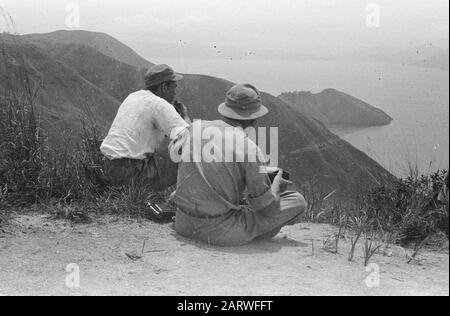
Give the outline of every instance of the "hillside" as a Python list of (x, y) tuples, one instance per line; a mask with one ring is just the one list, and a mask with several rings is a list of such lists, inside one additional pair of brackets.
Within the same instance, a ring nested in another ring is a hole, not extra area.
[(22, 35), (22, 37), (28, 41), (44, 49), (48, 49), (50, 53), (55, 50), (58, 51), (62, 45), (73, 44), (88, 46), (107, 56), (127, 64), (143, 68), (147, 68), (153, 65), (153, 64), (143, 58), (133, 51), (133, 50), (114, 38), (106, 34), (102, 33), (83, 31), (67, 31), (61, 30), (50, 33)]
[(342, 92), (332, 89), (327, 89), (319, 93), (315, 94), (308, 92), (289, 92), (281, 94), (279, 97), (293, 108), (303, 114), (311, 116), (329, 126), (336, 125), (340, 126), (363, 127), (385, 125), (389, 124), (393, 119), (381, 110), (376, 108), (365, 102)]
[[(6, 40), (3, 35), (1, 43), (7, 53), (0, 58), (0, 64), (8, 65), (9, 69), (0, 70), (3, 75), (8, 71), (20, 69), (26, 70), (36, 82), (40, 80), (44, 82), (39, 99), (40, 108), (46, 121), (51, 123), (63, 112), (65, 121), (74, 122), (82, 115), (82, 109), (88, 106), (91, 110), (91, 118), (99, 121), (106, 131), (114, 116), (120, 103), (127, 94), (141, 88), (143, 75), (145, 70), (129, 63), (125, 64), (104, 54), (96, 49), (97, 44), (85, 45), (66, 41), (50, 43), (46, 50), (45, 41), (36, 46), (29, 36)], [(389, 173), (367, 156), (333, 134), (322, 124), (296, 111), (279, 99), (267, 94), (263, 94), (263, 101), (272, 112), (260, 124), (269, 127), (279, 127), (279, 146), (281, 167), (289, 169), (299, 184), (315, 176), (323, 176), (323, 187), (329, 189), (340, 188), (345, 191), (357, 185), (357, 179), (364, 178), (373, 181), (374, 177), (390, 177)], [(216, 106), (223, 101), (226, 91), (234, 84), (217, 78), (197, 75), (187, 75), (180, 85), (179, 92), (179, 99), (190, 107), (192, 118), (212, 119), (219, 118)], [(0, 85), (11, 84), (10, 76), (0, 75)]]
[(80, 118), (85, 116), (87, 107), (93, 107), (100, 124), (105, 126), (114, 119), (115, 112), (120, 104), (119, 101), (90, 81), (85, 79), (77, 70), (62, 62), (57, 60), (35, 45), (12, 36), (0, 35), (0, 48), (2, 52), (0, 59), (0, 88), (16, 92), (23, 90), (23, 81), (26, 73), (31, 80), (30, 85), (35, 88), (40, 87), (37, 97), (37, 105), (42, 114), (44, 124), (50, 132), (59, 135), (58, 127), (79, 128)]

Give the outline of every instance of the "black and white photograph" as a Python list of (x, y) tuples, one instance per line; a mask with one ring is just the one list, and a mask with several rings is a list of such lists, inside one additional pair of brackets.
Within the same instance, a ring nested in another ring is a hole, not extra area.
[(278, 312), (290, 305), (300, 307), (288, 298), (320, 296), (449, 296), (449, 0), (0, 0), (0, 296), (150, 296), (167, 311), (186, 313)]

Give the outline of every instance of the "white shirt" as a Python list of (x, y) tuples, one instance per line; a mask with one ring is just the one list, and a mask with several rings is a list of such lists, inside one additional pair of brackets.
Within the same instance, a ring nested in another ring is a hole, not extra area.
[(154, 153), (159, 147), (166, 137), (170, 137), (173, 141), (184, 130), (189, 126), (176, 111), (174, 107), (165, 100), (146, 90), (141, 90), (128, 96), (119, 109), (116, 117), (107, 136), (103, 142), (100, 149), (104, 155), (110, 159), (126, 158), (135, 159), (145, 159), (147, 153)]

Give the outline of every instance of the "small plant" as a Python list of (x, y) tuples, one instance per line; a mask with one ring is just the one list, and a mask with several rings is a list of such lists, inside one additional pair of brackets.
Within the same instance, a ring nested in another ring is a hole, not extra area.
[[(365, 191), (361, 189), (352, 196), (340, 196), (332, 201), (331, 208), (326, 213), (327, 224), (340, 225), (341, 218), (345, 214), (350, 218), (350, 225), (355, 234), (352, 240), (352, 248), (348, 260), (353, 261), (355, 248), (363, 233), (367, 231), (373, 232), (378, 231), (384, 246), (384, 254), (389, 256), (388, 252), (391, 244), (399, 244), (404, 247), (420, 244), (424, 239), (431, 235), (437, 237), (426, 240), (441, 243), (442, 236), (441, 231), (448, 237), (448, 205), (438, 200), (438, 194), (442, 187), (447, 171), (443, 170), (427, 175), (420, 176), (417, 170), (413, 170), (410, 176), (404, 179), (398, 179), (390, 183), (380, 183)], [(363, 210), (366, 222), (362, 228), (356, 219), (362, 219), (361, 214)]]
[(335, 190), (331, 192), (325, 192), (320, 184), (324, 180), (330, 177), (323, 175), (317, 176), (317, 175), (309, 178), (302, 186), (303, 191), (306, 193), (305, 195), (307, 202), (308, 207), (305, 213), (305, 216), (308, 221), (317, 223), (321, 222), (321, 219), (325, 213), (325, 202), (333, 197), (339, 190)]
[(351, 237), (351, 249), (348, 257), (348, 261), (351, 262), (354, 260), (354, 256), (356, 249), (358, 243), (362, 235), (366, 228), (367, 217), (368, 216), (364, 214), (364, 215), (359, 217), (355, 217), (351, 220), (351, 224), (355, 233), (355, 237)]
[(348, 218), (343, 216), (339, 222), (339, 226), (338, 231), (337, 233), (327, 237), (324, 241), (323, 245), (323, 249), (328, 252), (335, 254), (339, 254), (339, 245), (342, 238), (345, 238), (345, 236), (347, 228)]
[(386, 233), (382, 233), (383, 237), (382, 236), (383, 249), (382, 254), (385, 256), (391, 256), (392, 254), (391, 248), (396, 242), (397, 238), (394, 232), (386, 232)]
[(338, 239), (337, 234), (333, 234), (333, 235), (326, 236), (323, 242), (323, 246), (322, 248), (323, 250), (332, 254), (338, 254), (338, 243), (339, 243)]
[(56, 219), (60, 219), (69, 221), (74, 224), (88, 224), (92, 222), (92, 220), (89, 214), (88, 208), (82, 205), (76, 205), (58, 204), (50, 208), (50, 212), (54, 213), (53, 218)]
[(411, 262), (419, 262), (417, 259), (417, 257), (426, 244), (430, 236), (428, 236), (421, 241), (417, 241), (414, 246), (413, 251), (413, 252), (411, 255), (407, 254), (407, 264), (411, 264)]
[(364, 266), (367, 267), (371, 259), (375, 254), (379, 252), (381, 245), (377, 242), (376, 238), (373, 234), (367, 233), (365, 235), (365, 240), (363, 252), (364, 258)]

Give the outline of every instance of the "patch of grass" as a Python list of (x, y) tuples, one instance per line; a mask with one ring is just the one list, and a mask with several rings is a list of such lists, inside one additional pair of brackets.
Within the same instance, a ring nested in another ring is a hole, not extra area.
[(429, 175), (412, 175), (405, 179), (401, 179), (389, 186), (382, 186), (370, 192), (367, 196), (367, 201), (368, 209), (371, 215), (376, 221), (377, 228), (384, 232), (397, 233), (400, 244), (404, 246), (419, 243), (442, 230), (446, 228), (448, 231), (448, 212), (444, 204), (438, 200), (438, 194), (442, 187), (444, 178), (446, 171), (442, 170)]
[(162, 203), (168, 197), (153, 192), (141, 184), (120, 188), (111, 187), (106, 178), (105, 158), (99, 150), (105, 132), (94, 120), (88, 104), (84, 110), (85, 114), (80, 119), (79, 130), (70, 129), (68, 125), (57, 131), (60, 142), (54, 142), (44, 127), (41, 114), (41, 109), (38, 103), (42, 83), (36, 74), (27, 72), (26, 61), (20, 52), (2, 49), (1, 54), (0, 75), (6, 84), (0, 87), (0, 204), (5, 209), (25, 210), (35, 205), (42, 206), (56, 218), (67, 220), (76, 223), (86, 223), (90, 221), (89, 214), (97, 211), (115, 214), (126, 214), (154, 219), (152, 214), (148, 212), (148, 203)]
[[(403, 179), (398, 179), (389, 183), (381, 183), (370, 187), (362, 185), (353, 195), (333, 199), (327, 202), (321, 199), (313, 205), (321, 205), (317, 210), (309, 210), (309, 214), (320, 214), (321, 222), (341, 226), (343, 217), (349, 217), (349, 227), (354, 233), (355, 237), (352, 242), (352, 250), (349, 256), (349, 261), (353, 260), (356, 244), (363, 234), (375, 234), (380, 237), (380, 241), (384, 243), (386, 253), (390, 244), (397, 243), (404, 247), (420, 245), (424, 240), (428, 243), (437, 241), (433, 236), (443, 236), (442, 231), (448, 238), (449, 222), (448, 205), (438, 200), (438, 195), (443, 185), (446, 171), (442, 170), (426, 175), (419, 175), (417, 169), (412, 169), (411, 175)], [(317, 217), (311, 216), (306, 219), (314, 221)], [(318, 189), (314, 189), (313, 196), (317, 196)], [(310, 195), (307, 190), (306, 195)]]
[(382, 245), (383, 252), (382, 250), (382, 255), (386, 256), (390, 256), (393, 254), (392, 253), (391, 249), (393, 245), (398, 243), (398, 236), (397, 238), (396, 233), (391, 232), (388, 232), (386, 233), (382, 233), (381, 239), (383, 246)]
[(421, 261), (417, 259), (417, 257), (426, 244), (427, 241), (429, 237), (428, 237), (424, 239), (416, 242), (413, 249), (413, 253), (410, 255), (411, 254), (407, 254), (407, 264), (412, 264), (410, 263), (415, 262), (419, 263)]
[(65, 220), (77, 225), (82, 224), (91, 224), (92, 220), (89, 208), (85, 205), (75, 204), (66, 204), (58, 203), (52, 206), (47, 206), (47, 207), (52, 215), (53, 219)]
[(324, 250), (333, 254), (339, 254), (339, 247), (341, 239), (344, 239), (347, 231), (348, 223), (348, 219), (345, 215), (340, 219), (337, 233), (334, 234), (325, 239), (323, 245), (324, 243), (323, 248)]
[(350, 226), (354, 233), (354, 236), (350, 238), (351, 246), (351, 247), (348, 258), (348, 261), (351, 262), (354, 260), (355, 251), (359, 241), (364, 232), (367, 228), (367, 215), (362, 212), (360, 212), (364, 214), (363, 215), (357, 216), (350, 218)]
[[(90, 207), (96, 209), (99, 214), (105, 214), (124, 215), (143, 218), (160, 223), (171, 222), (172, 220), (171, 214), (175, 213), (176, 209), (174, 206), (167, 202), (170, 189), (163, 192), (155, 192), (141, 185), (131, 184), (132, 185), (116, 188), (112, 188), (107, 192), (97, 197), (96, 200), (90, 203)], [(169, 212), (159, 215), (153, 213), (150, 206), (155, 204)]]

